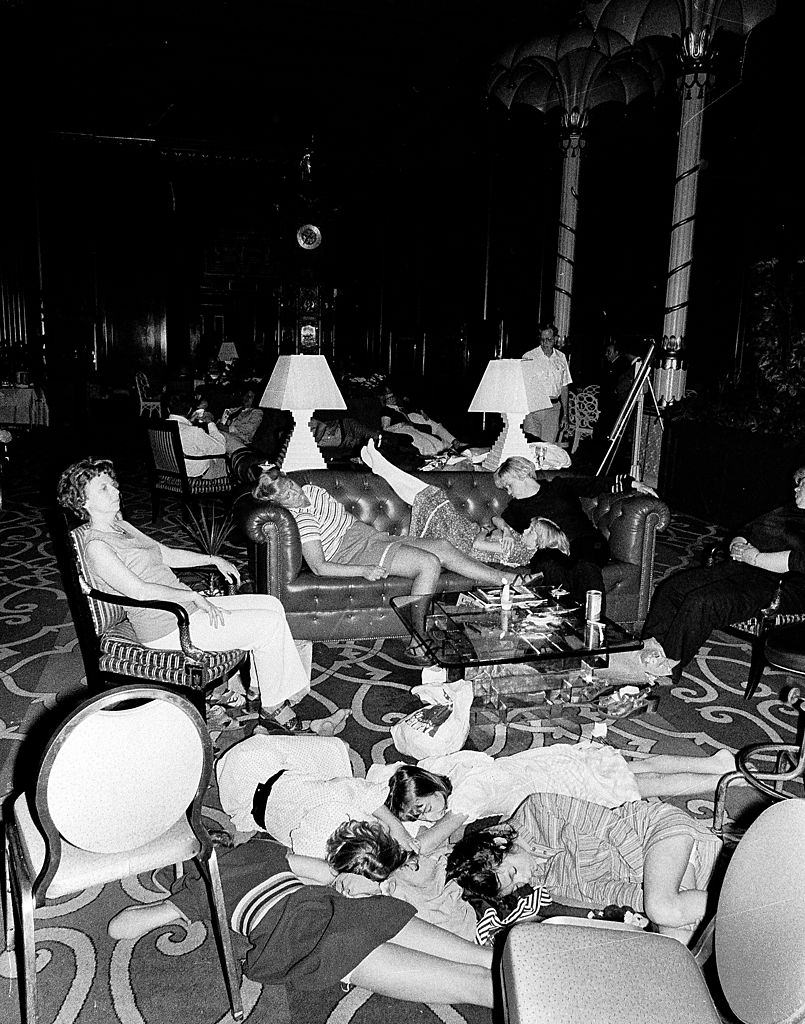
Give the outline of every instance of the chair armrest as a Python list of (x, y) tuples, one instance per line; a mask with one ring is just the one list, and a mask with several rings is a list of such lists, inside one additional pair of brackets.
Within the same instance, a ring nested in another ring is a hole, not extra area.
[(246, 495), (239, 502), (238, 518), (249, 543), (250, 558), (253, 563), (251, 567), (256, 591), (276, 597), (281, 600), (286, 587), (298, 577), (303, 561), (301, 542), (295, 520), (287, 509), (269, 502), (260, 502)]
[(192, 660), (203, 664), (207, 653), (194, 646), (190, 636), (190, 629), (189, 616), (185, 608), (178, 603), (165, 601), (144, 601), (128, 598), (102, 591), (88, 585), (81, 579), (81, 590), (91, 599), (125, 607), (136, 607), (162, 610), (171, 613), (176, 617), (179, 634), (180, 646), (183, 653)]

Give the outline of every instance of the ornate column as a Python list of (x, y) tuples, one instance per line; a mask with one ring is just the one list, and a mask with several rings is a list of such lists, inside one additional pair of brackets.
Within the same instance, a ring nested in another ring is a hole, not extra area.
[(562, 136), (563, 162), (554, 289), (554, 320), (558, 329), (559, 339), (564, 340), (569, 334), (572, 299), (581, 154), (584, 144), (582, 134), (588, 120), (586, 111), (580, 111), (578, 107), (573, 107), (571, 111), (562, 115)]
[(683, 76), (681, 80), (682, 97), (669, 258), (666, 279), (666, 291), (663, 328), (663, 348), (665, 355), (655, 377), (655, 388), (659, 403), (667, 404), (684, 397), (686, 373), (676, 355), (684, 346), (686, 331), (697, 202), (698, 180), (700, 168), (702, 125), (708, 75), (707, 64), (711, 55), (709, 28), (705, 27), (700, 32), (688, 31), (682, 36)]

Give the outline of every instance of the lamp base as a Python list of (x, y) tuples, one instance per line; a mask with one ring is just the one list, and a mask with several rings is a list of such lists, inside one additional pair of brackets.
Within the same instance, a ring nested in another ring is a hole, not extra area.
[(503, 461), (513, 456), (521, 456), (533, 462), (533, 455), (522, 428), (525, 413), (502, 413), (505, 425), (482, 465), (484, 470), (493, 471), (497, 470)]
[(280, 467), (285, 474), (296, 470), (317, 469), (327, 469), (326, 464), (313, 436), (310, 426), (313, 410), (291, 410), (295, 423), (294, 427), (282, 459)]

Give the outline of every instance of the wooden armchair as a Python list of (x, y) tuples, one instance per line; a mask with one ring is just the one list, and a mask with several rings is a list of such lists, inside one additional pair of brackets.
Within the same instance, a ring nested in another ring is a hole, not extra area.
[[(148, 441), (148, 473), (152, 502), (152, 521), (156, 522), (159, 518), (161, 499), (163, 495), (179, 499), (191, 507), (198, 506), (201, 499), (228, 496), (231, 490), (231, 481), (228, 468), (229, 464), (226, 455), (214, 456), (206, 455), (196, 456), (183, 453), (178, 422), (171, 420), (149, 423), (147, 427)], [(204, 476), (188, 476), (186, 462), (204, 460), (227, 468), (227, 475), (208, 478)]]
[[(184, 694), (204, 713), (204, 693), (231, 674), (246, 658), (245, 651), (203, 652), (192, 644), (188, 612), (180, 604), (158, 601), (139, 601), (101, 591), (93, 586), (86, 562), (84, 546), (88, 526), (84, 524), (68, 531), (63, 553), (62, 572), (75, 623), (90, 691), (96, 691), (136, 681), (147, 681), (174, 687)], [(180, 641), (180, 650), (158, 650), (147, 647), (139, 642), (126, 616), (126, 607), (158, 608), (176, 615)]]

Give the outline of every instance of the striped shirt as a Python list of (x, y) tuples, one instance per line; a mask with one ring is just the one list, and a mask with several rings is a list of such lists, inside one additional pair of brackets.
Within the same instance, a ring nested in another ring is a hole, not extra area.
[(246, 936), (257, 926), (269, 910), (290, 895), (303, 887), (301, 880), (290, 871), (283, 871), (265, 880), (247, 892), (238, 903), (231, 917), (231, 925), (234, 931)]
[(321, 544), (325, 560), (330, 560), (337, 550), (348, 529), (356, 522), (355, 518), (335, 499), (325, 490), (315, 485), (306, 484), (301, 488), (311, 504), (304, 508), (288, 508), (297, 524), (302, 544), (318, 540)]

